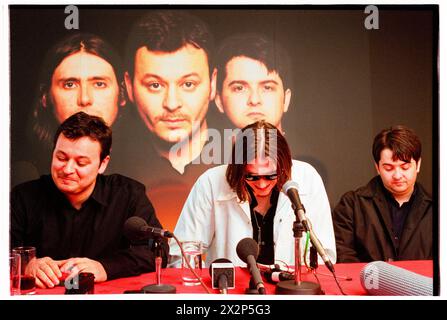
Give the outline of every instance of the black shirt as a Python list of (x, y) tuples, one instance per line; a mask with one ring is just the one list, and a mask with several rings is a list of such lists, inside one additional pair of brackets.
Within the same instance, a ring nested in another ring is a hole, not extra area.
[[(11, 247), (22, 246), (35, 246), (37, 258), (48, 256), (53, 259), (58, 260), (74, 257), (86, 257), (100, 262), (106, 271), (108, 280), (120, 277), (137, 275), (144, 272), (154, 271), (155, 267), (151, 241), (144, 241), (131, 244), (123, 234), (123, 225), (130, 216), (141, 216), (150, 226), (161, 227), (151, 203), (146, 196), (144, 186), (136, 181), (117, 174), (106, 176), (98, 175), (94, 190), (89, 198), (85, 201), (80, 210), (75, 209), (61, 192), (56, 187), (50, 175), (43, 175), (40, 179), (20, 184), (11, 191)], [(167, 242), (163, 240), (163, 262), (166, 267), (168, 249)]]
[[(252, 199), (250, 205), (251, 219), (253, 230), (253, 239), (258, 242), (259, 250), (259, 254), (256, 262), (263, 264), (274, 264), (274, 239), (273, 235), (274, 225), (274, 219), (276, 211), (279, 193), (276, 189), (273, 189), (270, 198), (270, 202), (271, 206), (265, 215), (262, 215), (254, 210), (257, 205), (256, 199), (250, 188), (248, 188)], [(258, 231), (258, 230), (260, 230), (260, 236)]]
[(411, 211), (412, 205), (417, 192), (417, 185), (415, 184), (414, 190), (409, 200), (410, 201), (405, 202), (401, 205), (397, 202), (391, 193), (384, 187), (382, 182), (383, 188), (390, 212), (394, 237), (393, 241), (397, 250), (399, 249), (399, 244), (404, 226), (407, 217)]

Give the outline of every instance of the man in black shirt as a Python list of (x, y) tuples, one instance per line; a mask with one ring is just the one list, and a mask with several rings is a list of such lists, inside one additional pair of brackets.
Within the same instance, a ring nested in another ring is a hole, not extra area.
[[(31, 266), (28, 272), (35, 276), (38, 287), (53, 287), (58, 284), (64, 272), (70, 276), (79, 272), (92, 272), (97, 283), (115, 278), (136, 275), (154, 270), (154, 255), (148, 242), (131, 243), (123, 235), (123, 225), (130, 216), (139, 216), (152, 226), (161, 227), (151, 203), (145, 195), (145, 187), (136, 181), (117, 174), (106, 176), (102, 175), (109, 163), (112, 138), (112, 131), (101, 118), (80, 112), (70, 117), (62, 123), (56, 132), (51, 167), (51, 175), (43, 176), (39, 179), (21, 184), (14, 188), (11, 193), (11, 247), (22, 246), (35, 246), (38, 258)], [(162, 245), (165, 266), (168, 248), (165, 240)]]
[(336, 238), (338, 262), (365, 262), (377, 260), (387, 261), (404, 260), (432, 259), (432, 198), (416, 180), (421, 164), (421, 142), (413, 131), (403, 126), (395, 126), (383, 130), (376, 136), (373, 145), (372, 151), (378, 176), (374, 177), (367, 185), (356, 190), (346, 193), (335, 208), (333, 213), (334, 229)]

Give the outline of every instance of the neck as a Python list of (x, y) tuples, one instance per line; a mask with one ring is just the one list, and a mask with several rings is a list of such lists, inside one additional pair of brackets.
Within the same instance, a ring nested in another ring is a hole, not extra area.
[(178, 142), (174, 144), (170, 143), (169, 144), (163, 143), (157, 143), (155, 147), (159, 155), (169, 160), (174, 169), (182, 175), (186, 166), (199, 156), (208, 137), (208, 133), (206, 120), (204, 120), (198, 128), (193, 128), (192, 134), (183, 140)]
[(256, 197), (257, 205), (254, 209), (258, 212), (263, 215), (265, 215), (271, 206), (270, 199), (270, 197), (271, 195), (263, 197)]
[(400, 194), (393, 194), (394, 199), (398, 202), (400, 206), (404, 205), (402, 204), (409, 201), (411, 197), (414, 190), (414, 187), (410, 190), (404, 193)]
[(94, 183), (85, 190), (80, 193), (74, 194), (65, 194), (66, 197), (70, 203), (75, 209), (80, 210), (83, 204), (90, 196), (93, 192), (94, 188), (96, 184), (96, 180)]

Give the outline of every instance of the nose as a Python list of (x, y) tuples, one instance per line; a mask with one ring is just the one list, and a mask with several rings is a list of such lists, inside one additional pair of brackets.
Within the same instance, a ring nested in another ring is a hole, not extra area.
[(88, 106), (92, 104), (92, 95), (89, 86), (85, 85), (81, 85), (78, 99), (78, 105), (84, 107)]
[(257, 182), (257, 186), (260, 188), (264, 188), (268, 186), (269, 182), (269, 181), (263, 178), (259, 179)]
[(173, 86), (170, 86), (166, 92), (163, 103), (165, 109), (169, 110), (170, 111), (175, 111), (175, 110), (180, 108), (181, 106), (181, 100), (178, 95), (177, 89)]
[(393, 179), (398, 180), (402, 178), (402, 173), (400, 168), (396, 168), (393, 173)]
[(248, 105), (251, 106), (255, 106), (259, 105), (261, 101), (260, 96), (258, 92), (258, 90), (254, 89), (255, 90), (250, 90), (249, 98), (248, 101)]
[(74, 172), (75, 170), (75, 165), (74, 160), (69, 160), (65, 165), (63, 168), (63, 171), (65, 175), (68, 175)]

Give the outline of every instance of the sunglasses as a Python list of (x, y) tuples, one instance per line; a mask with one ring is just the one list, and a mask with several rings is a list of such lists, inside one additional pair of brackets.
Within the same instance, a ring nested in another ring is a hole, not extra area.
[(275, 173), (276, 174), (264, 175), (260, 175), (246, 174), (245, 176), (245, 180), (248, 181), (257, 181), (261, 179), (264, 179), (272, 181), (277, 179), (277, 174)]

